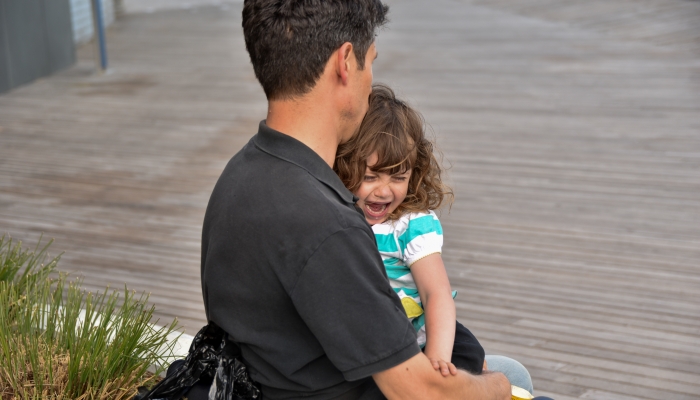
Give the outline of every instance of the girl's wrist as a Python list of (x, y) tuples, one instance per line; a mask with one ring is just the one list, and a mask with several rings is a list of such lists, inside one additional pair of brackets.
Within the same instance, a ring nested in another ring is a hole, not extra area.
[(428, 359), (436, 359), (446, 361), (448, 362), (451, 361), (451, 354), (448, 354), (444, 352), (440, 352), (434, 351), (436, 352), (425, 351), (424, 353)]

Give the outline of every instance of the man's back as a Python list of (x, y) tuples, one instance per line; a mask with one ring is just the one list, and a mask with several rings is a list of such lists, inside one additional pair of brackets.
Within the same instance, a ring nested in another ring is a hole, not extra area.
[(334, 397), (364, 383), (369, 376), (409, 358), (418, 352), (414, 331), (404, 315), (401, 305), (387, 281), (371, 230), (354, 206), (354, 199), (330, 168), (315, 152), (294, 139), (261, 125), (260, 132), (228, 164), (214, 190), (205, 217), (202, 247), (202, 284), (208, 319), (223, 328), (240, 347), (253, 379), (263, 384), (264, 395), (269, 398), (290, 398), (310, 395), (320, 398)]

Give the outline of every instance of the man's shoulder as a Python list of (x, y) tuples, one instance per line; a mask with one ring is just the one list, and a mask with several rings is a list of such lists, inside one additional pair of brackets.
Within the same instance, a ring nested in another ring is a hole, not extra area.
[(268, 154), (256, 148), (252, 139), (241, 151), (234, 156), (226, 167), (215, 187), (206, 216), (220, 220), (223, 215), (236, 221), (236, 226), (243, 226), (247, 223), (269, 229), (268, 236), (298, 232), (298, 241), (319, 240), (337, 231), (350, 228), (358, 228), (371, 233), (364, 219), (351, 202), (339, 194), (337, 189), (320, 180), (304, 168), (293, 163)]
[(373, 235), (371, 229), (366, 222), (363, 216), (355, 209), (354, 204), (349, 204), (339, 197), (335, 191), (321, 182), (307, 176), (299, 180), (295, 189), (299, 190), (296, 195), (289, 199), (289, 204), (287, 210), (280, 210), (278, 223), (295, 227), (296, 232), (313, 232), (312, 236), (319, 242), (324, 241), (330, 236), (346, 230), (355, 230), (359, 234), (365, 235), (373, 240)]

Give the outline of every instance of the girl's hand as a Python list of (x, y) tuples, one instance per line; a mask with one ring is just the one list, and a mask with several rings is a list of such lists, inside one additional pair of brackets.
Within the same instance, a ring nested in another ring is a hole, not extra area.
[(453, 363), (442, 360), (443, 359), (428, 357), (433, 367), (436, 371), (440, 371), (443, 376), (453, 375), (457, 375), (457, 369)]

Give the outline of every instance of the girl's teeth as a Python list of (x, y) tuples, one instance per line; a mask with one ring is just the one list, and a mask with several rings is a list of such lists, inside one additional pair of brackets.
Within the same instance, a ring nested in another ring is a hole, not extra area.
[(386, 204), (377, 205), (375, 204), (367, 204), (368, 207), (372, 212), (377, 213), (383, 212), (386, 208)]

